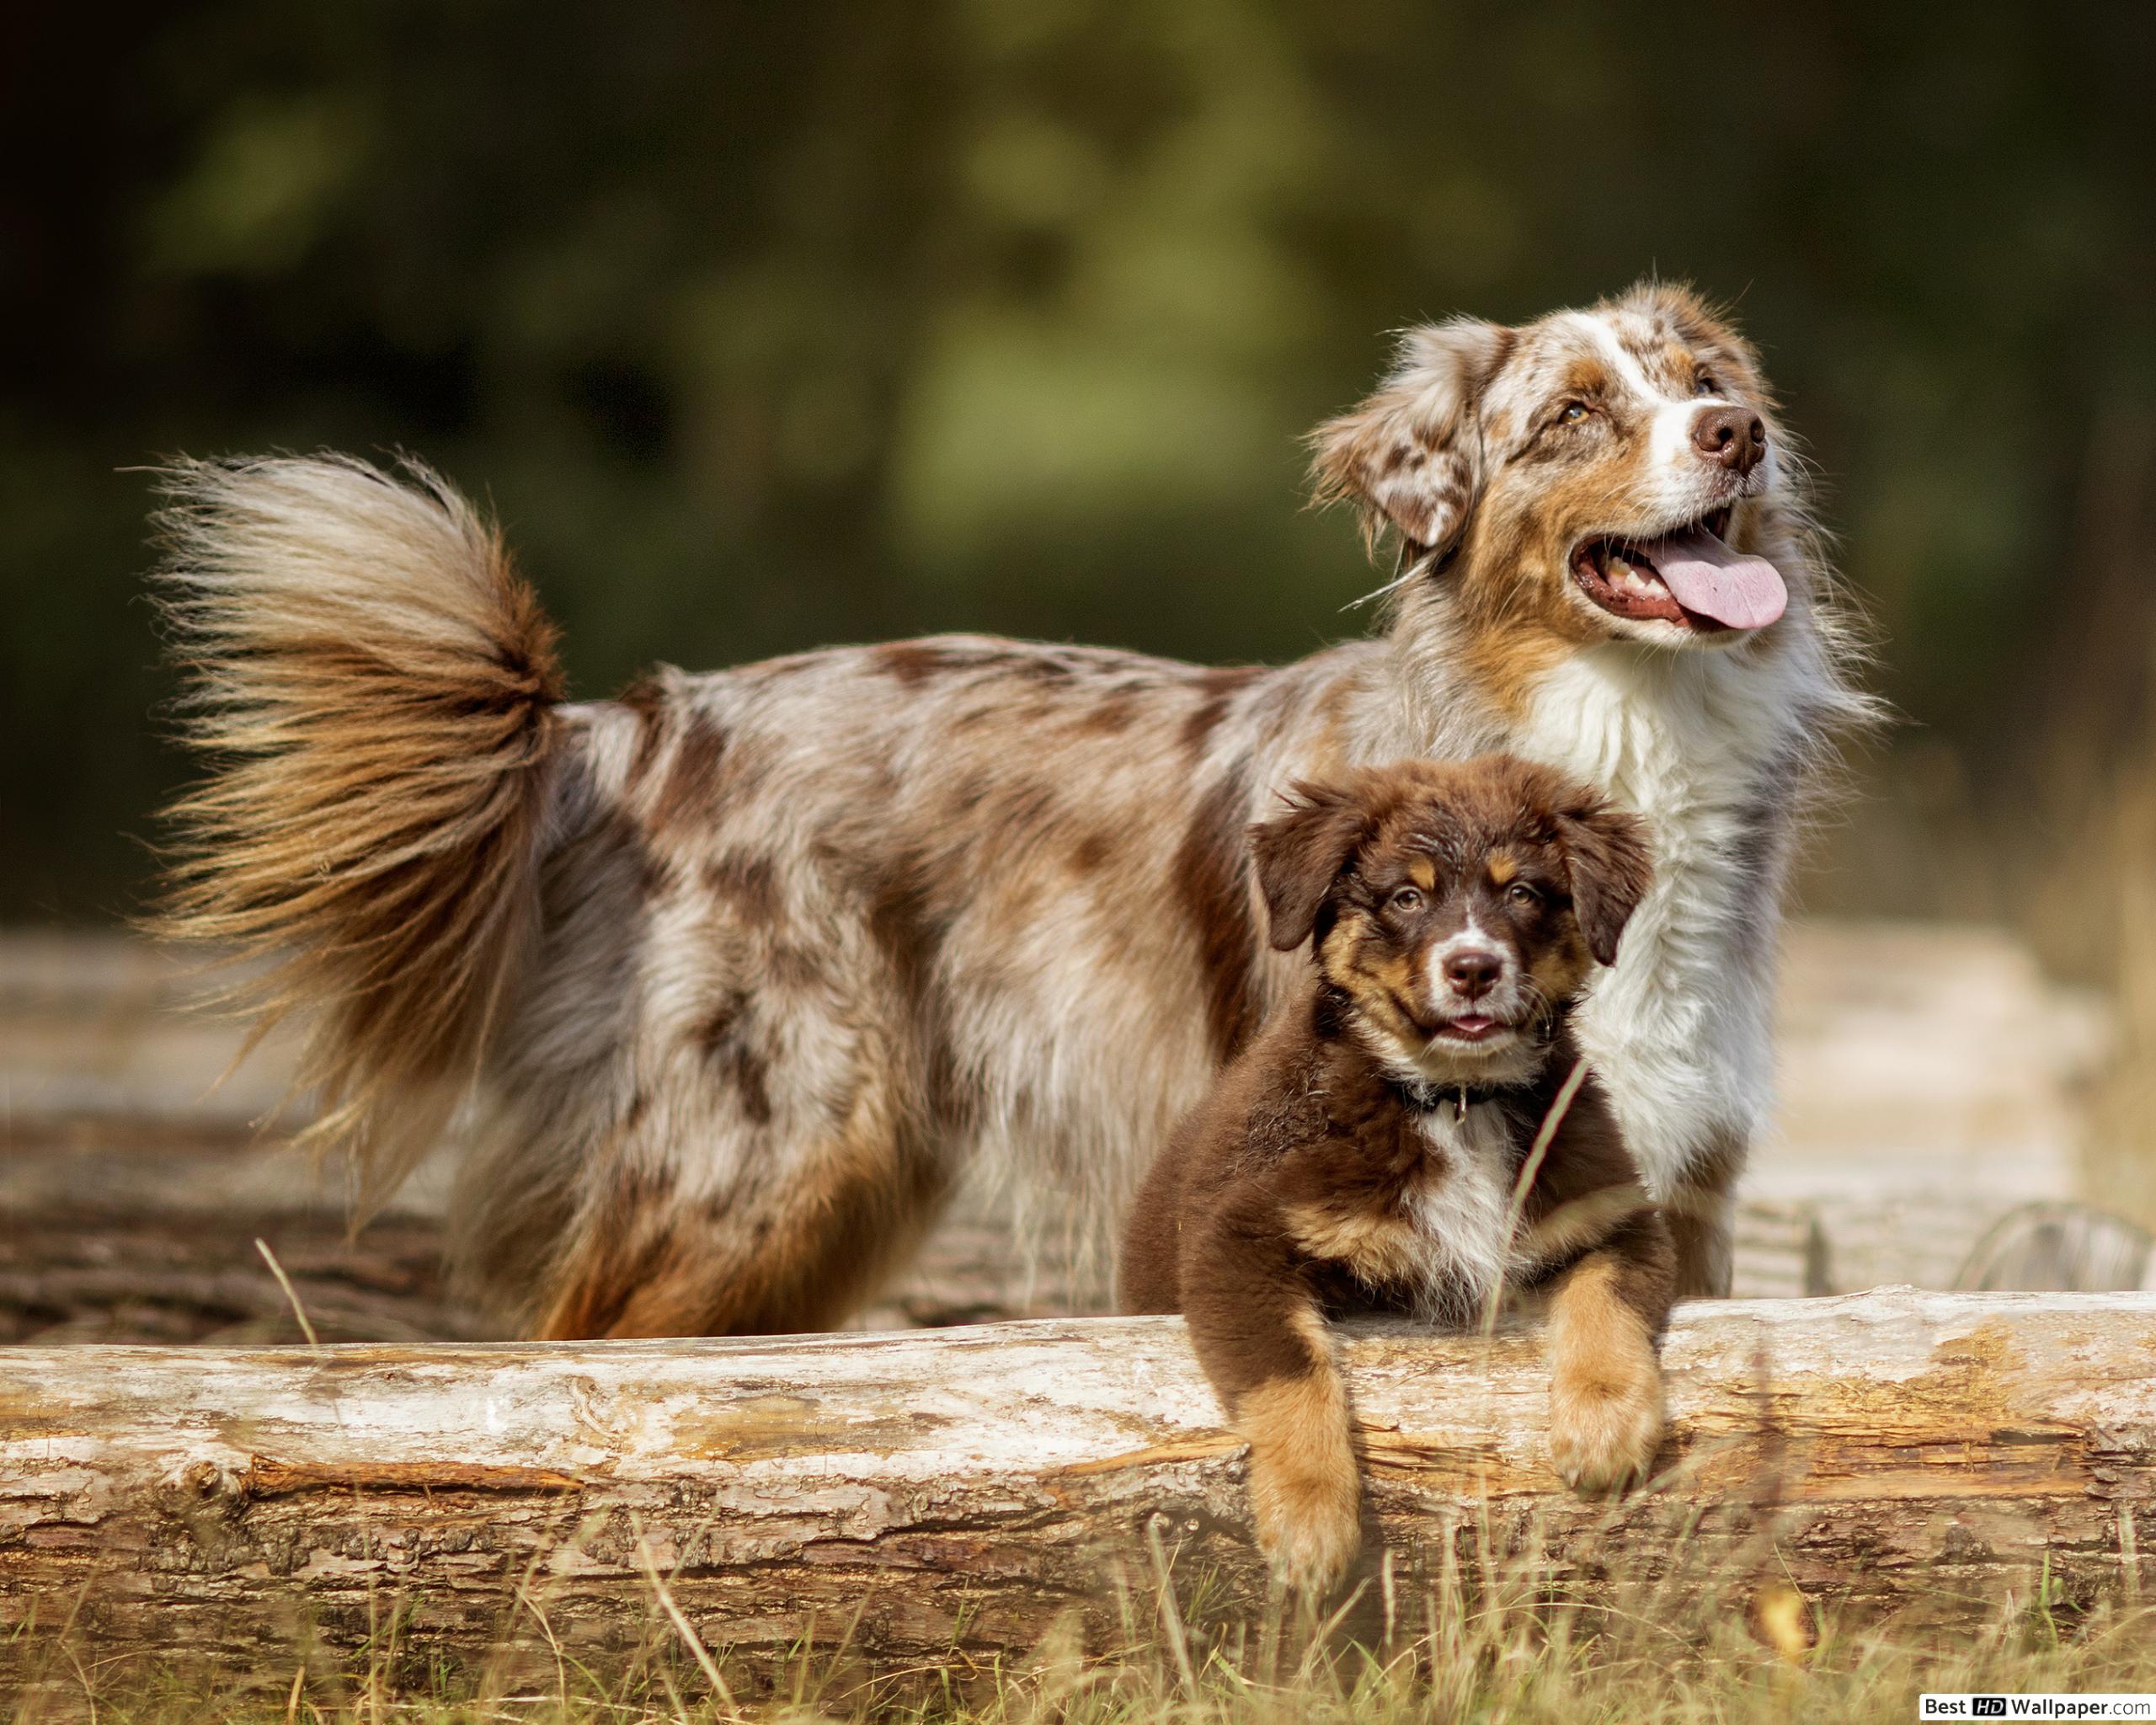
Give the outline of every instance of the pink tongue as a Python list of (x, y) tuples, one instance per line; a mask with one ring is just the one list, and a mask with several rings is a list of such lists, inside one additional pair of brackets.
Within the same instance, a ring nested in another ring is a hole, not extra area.
[(1738, 554), (1710, 532), (1698, 529), (1640, 544), (1641, 553), (1652, 562), (1665, 585), (1684, 608), (1739, 629), (1758, 628), (1776, 621), (1785, 609), (1787, 595), (1783, 580), (1773, 565), (1762, 558)]

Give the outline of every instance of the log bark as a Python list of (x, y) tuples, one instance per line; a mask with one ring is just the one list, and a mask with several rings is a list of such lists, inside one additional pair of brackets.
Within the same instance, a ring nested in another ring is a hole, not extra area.
[[(257, 1349), (0, 1349), (0, 1621), (56, 1626), (95, 1649), (283, 1667), (303, 1641), (327, 1658), (398, 1623), (409, 1656), (483, 1662), (518, 1647), (604, 1666), (653, 1635), (657, 1577), (738, 1686), (754, 1687), (810, 1636), (866, 1672), (1010, 1663), (1055, 1631), (1101, 1646), (1150, 1629), (1154, 1581), (1166, 1566), (1197, 1633), (1253, 1611), (1263, 1595), (1235, 1445), (1175, 1319), (1041, 1322), (886, 1335), (696, 1342)], [(1427, 1589), (1448, 1609), (1509, 1566), (1592, 1588), (1772, 1575), (1868, 1610), (1949, 1616), (1986, 1609), (2042, 1567), (2067, 1599), (2139, 1590), (2140, 1542), (2156, 1539), (2156, 1295), (1932, 1295), (1897, 1289), (1837, 1299), (1694, 1305), (1680, 1311), (1665, 1347), (1672, 1426), (1655, 1485), (1613, 1505), (1569, 1495), (1544, 1462), (1541, 1340), (1532, 1329), (1481, 1339), (1365, 1326), (1342, 1338), (1369, 1482), (1369, 1561), (1390, 1551), (1387, 1598), (1419, 1624)]]

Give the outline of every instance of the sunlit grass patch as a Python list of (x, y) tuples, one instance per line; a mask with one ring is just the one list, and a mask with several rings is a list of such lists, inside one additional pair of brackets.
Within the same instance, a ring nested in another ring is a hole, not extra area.
[(1681, 1599), (1619, 1586), (1593, 1601), (1512, 1589), (1471, 1604), (1429, 1590), (1396, 1599), (1390, 1635), (1349, 1638), (1339, 1613), (1328, 1623), (1274, 1613), (1201, 1642), (1157, 1600), (1130, 1602), (1129, 1623), (1152, 1630), (1113, 1657), (1092, 1657), (1054, 1636), (1020, 1667), (985, 1669), (968, 1660), (862, 1680), (837, 1649), (801, 1648), (761, 1692), (719, 1674), (725, 1655), (696, 1657), (654, 1613), (654, 1632), (639, 1652), (602, 1674), (565, 1656), (539, 1681), (524, 1662), (516, 1676), (414, 1666), (387, 1646), (339, 1663), (313, 1655), (239, 1676), (144, 1669), (123, 1659), (86, 1664), (57, 1639), (45, 1648), (15, 1703), (14, 1721), (94, 1717), (115, 1725), (255, 1725), (285, 1720), (317, 1725), (451, 1725), (510, 1720), (587, 1725), (734, 1720), (948, 1722), (948, 1725), (1271, 1725), (1441, 1721), (1691, 1725), (1694, 1722), (1913, 1720), (1924, 1690), (2156, 1691), (2156, 1610), (2109, 1605), (2069, 1615), (2040, 1580), (2027, 1598), (2004, 1599), (1980, 1626), (1897, 1632), (1820, 1612), (1790, 1589), (1698, 1587)]

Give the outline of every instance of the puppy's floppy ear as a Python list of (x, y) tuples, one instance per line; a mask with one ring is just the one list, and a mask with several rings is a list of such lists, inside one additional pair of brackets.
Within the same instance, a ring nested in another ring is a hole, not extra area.
[(1584, 792), (1570, 799), (1556, 816), (1556, 834), (1566, 852), (1575, 916), (1593, 958), (1604, 965), (1614, 964), (1623, 931), (1652, 882), (1653, 863), (1646, 823), (1596, 793)]
[(1481, 483), (1481, 451), (1474, 409), (1476, 399), (1512, 348), (1513, 331), (1481, 320), (1463, 318), (1413, 329), (1403, 339), (1395, 368), (1376, 393), (1353, 411), (1320, 425), (1312, 435), (1314, 494), (1321, 504), (1350, 499), (1360, 509), (1366, 544), (1373, 546), (1386, 526), (1397, 530), (1415, 553), (1449, 549), (1465, 526)]
[(1267, 904), (1273, 947), (1288, 952), (1310, 938), (1327, 897), (1368, 829), (1368, 809), (1361, 798), (1347, 788), (1299, 782), (1294, 787), (1289, 812), (1250, 828), (1258, 881)]

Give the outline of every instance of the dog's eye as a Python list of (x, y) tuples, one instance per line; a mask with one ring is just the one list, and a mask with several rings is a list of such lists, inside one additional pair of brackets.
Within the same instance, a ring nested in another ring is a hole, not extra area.
[(1703, 371), (1699, 374), (1695, 382), (1695, 394), (1704, 396), (1720, 394), (1720, 387), (1716, 379), (1709, 372)]
[(1588, 415), (1590, 410), (1583, 403), (1574, 401), (1567, 403), (1561, 409), (1557, 416), (1557, 422), (1563, 425), (1574, 425), (1584, 420)]
[(1543, 896), (1538, 889), (1524, 882), (1515, 882), (1508, 889), (1507, 900), (1517, 907), (1529, 908), (1540, 905)]
[(1420, 909), (1424, 902), (1424, 895), (1419, 889), (1412, 886), (1403, 886), (1394, 892), (1387, 900), (1388, 908), (1396, 912), (1407, 913)]

